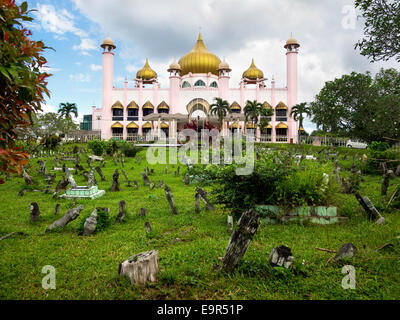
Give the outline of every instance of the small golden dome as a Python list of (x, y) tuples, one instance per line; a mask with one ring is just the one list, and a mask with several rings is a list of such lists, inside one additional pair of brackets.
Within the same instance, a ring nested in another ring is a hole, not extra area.
[(195, 45), (191, 51), (185, 55), (179, 60), (179, 64), (182, 69), (181, 75), (185, 75), (189, 73), (211, 73), (218, 76), (219, 74), (218, 70), (221, 60), (207, 49), (202, 39), (201, 33), (199, 33), (198, 39)]
[(180, 71), (182, 70), (180, 65), (177, 63), (175, 57), (174, 60), (170, 65), (168, 70), (166, 71), (170, 72), (174, 70), (178, 70)]
[(284, 47), (286, 50), (289, 45), (294, 45), (296, 49), (297, 48), (300, 47), (300, 46), (296, 39), (291, 36), (286, 42), (286, 45), (285, 43)]
[(250, 67), (243, 73), (242, 78), (246, 78), (252, 80), (263, 79), (264, 77), (263, 72), (255, 66), (254, 61), (254, 59), (252, 59), (252, 62)]
[(228, 63), (225, 61), (225, 57), (224, 59), (219, 65), (218, 70), (226, 70), (231, 71), (231, 70)]
[(104, 50), (105, 46), (111, 46), (114, 50), (116, 47), (113, 42), (111, 38), (110, 37), (106, 37), (108, 38), (104, 39), (103, 44), (102, 42), (101, 46)]
[(154, 70), (153, 71), (149, 65), (147, 57), (146, 60), (144, 67), (137, 72), (136, 77), (136, 78), (144, 80), (148, 80), (155, 79), (157, 78), (157, 74)]

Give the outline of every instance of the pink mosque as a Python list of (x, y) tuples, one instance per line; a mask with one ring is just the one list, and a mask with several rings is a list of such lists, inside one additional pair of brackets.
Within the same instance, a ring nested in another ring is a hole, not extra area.
[[(243, 72), (239, 87), (230, 88), (230, 74), (231, 70), (226, 60), (222, 61), (207, 49), (200, 33), (197, 42), (191, 51), (180, 58), (178, 62), (174, 61), (167, 70), (169, 74), (169, 88), (161, 88), (157, 80), (157, 73), (151, 68), (147, 59), (143, 68), (137, 72), (133, 87), (129, 87), (126, 79), (123, 88), (114, 88), (113, 83), (113, 69), (115, 44), (108, 36), (100, 46), (103, 50), (102, 99), (102, 108), (92, 107), (92, 115), (93, 129), (101, 130), (101, 139), (117, 138), (132, 141), (142, 140), (149, 136), (159, 139), (162, 130), (168, 137), (175, 138), (180, 130), (190, 121), (195, 120), (201, 128), (207, 121), (218, 126), (218, 119), (210, 114), (210, 105), (214, 102), (214, 98), (218, 97), (228, 101), (232, 111), (224, 120), (222, 135), (229, 131), (241, 130), (244, 134), (250, 129), (255, 129), (258, 140), (266, 142), (297, 143), (298, 122), (290, 116), (291, 107), (297, 104), (298, 81), (297, 68), (298, 42), (292, 37), (285, 43), (287, 67), (287, 86), (283, 88), (276, 88), (274, 79), (268, 84), (263, 72), (257, 68), (253, 59), (248, 70)], [(248, 100), (261, 102), (266, 108), (274, 108), (274, 114), (269, 120), (269, 125), (264, 128), (253, 128), (250, 122), (246, 122), (243, 110)]]

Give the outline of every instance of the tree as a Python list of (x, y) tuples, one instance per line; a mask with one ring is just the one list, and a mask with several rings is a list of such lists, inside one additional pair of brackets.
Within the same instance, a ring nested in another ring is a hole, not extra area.
[(396, 139), (400, 138), (400, 73), (394, 69), (381, 69), (373, 79), (369, 73), (363, 74), (353, 73), (326, 83), (320, 92), (310, 104), (310, 108), (312, 113), (312, 121), (318, 125), (323, 127), (324, 131), (334, 135), (349, 136), (370, 142), (375, 141), (383, 141), (385, 137)]
[[(47, 48), (42, 41), (33, 41), (29, 39), (31, 32), (23, 26), (23, 22), (29, 22), (33, 20), (29, 15), (27, 2), (23, 2), (20, 6), (16, 5), (14, 0), (0, 0), (0, 84), (0, 174), (21, 173), (21, 167), (27, 163), (29, 156), (25, 151), (18, 147), (17, 134), (19, 130), (31, 126), (31, 115), (41, 110), (41, 105), (44, 101), (44, 95), (49, 96), (46, 79), (50, 74), (42, 71), (47, 61), (41, 54)], [(5, 182), (0, 178), (0, 184)]]
[(300, 133), (300, 129), (303, 129), (304, 131), (303, 125), (304, 117), (303, 115), (311, 116), (311, 110), (307, 105), (307, 103), (303, 103), (305, 102), (298, 104), (292, 107), (290, 114), (291, 117), (295, 117), (294, 118), (295, 121), (299, 121), (298, 141), (300, 144), (300, 136), (299, 138)]
[(247, 100), (244, 110), (245, 118), (246, 123), (250, 119), (254, 128), (256, 127), (258, 123), (259, 117), (261, 115), (267, 114), (268, 110), (267, 108), (264, 108), (263, 104), (260, 103), (255, 100), (253, 101)]
[(71, 103), (65, 102), (67, 103), (60, 103), (58, 112), (62, 117), (66, 118), (71, 119), (71, 113), (72, 113), (76, 116), (74, 117), (78, 117), (78, 111), (77, 107), (75, 103)]
[(400, 34), (400, 2), (397, 0), (393, 1), (381, 0), (356, 0), (355, 5), (357, 9), (361, 10), (362, 16), (365, 20), (364, 31), (364, 38), (355, 45), (355, 49), (360, 49), (362, 55), (366, 56), (373, 62), (383, 60), (385, 61), (393, 57), (398, 61), (400, 61), (400, 40), (398, 35)]
[(213, 115), (217, 115), (219, 121), (220, 131), (224, 130), (223, 129), (223, 121), (224, 119), (227, 115), (227, 113), (231, 114), (231, 110), (228, 101), (224, 100), (220, 98), (216, 97), (215, 99), (214, 97), (215, 103), (211, 104), (210, 107), (210, 114)]
[(326, 82), (324, 86), (316, 97), (314, 101), (309, 104), (312, 115), (312, 121), (316, 124), (319, 129), (321, 126), (323, 131), (333, 134), (347, 134), (351, 128), (350, 118), (352, 113), (361, 106), (370, 103), (373, 96), (372, 89), (372, 84), (373, 80), (369, 73), (363, 74), (353, 72), (349, 75), (345, 75), (332, 81)]
[(78, 130), (78, 125), (73, 122), (71, 118), (61, 118), (58, 114), (51, 112), (47, 112), (49, 113), (38, 114), (33, 117), (33, 123), (32, 130), (36, 136), (41, 138), (56, 134), (62, 134), (66, 135), (72, 130)]

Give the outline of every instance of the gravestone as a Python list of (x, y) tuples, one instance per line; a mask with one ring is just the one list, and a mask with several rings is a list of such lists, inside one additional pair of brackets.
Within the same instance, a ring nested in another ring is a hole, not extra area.
[(275, 266), (279, 266), (283, 267), (288, 268), (293, 264), (294, 258), (292, 255), (291, 249), (286, 246), (282, 245), (280, 246), (272, 249), (272, 250), (269, 257), (269, 261), (271, 265)]
[(158, 260), (158, 251), (156, 250), (140, 253), (133, 256), (120, 263), (118, 272), (120, 276), (126, 276), (130, 279), (131, 285), (138, 285), (143, 284), (149, 281), (154, 282), (157, 280), (157, 275), (159, 271)]
[(113, 175), (113, 180), (112, 187), (111, 191), (115, 192), (116, 191), (120, 191), (119, 180), (119, 176), (118, 169), (116, 169)]
[(30, 214), (31, 222), (35, 222), (39, 221), (40, 212), (38, 204), (36, 202), (32, 202), (30, 205)]
[(94, 233), (96, 229), (97, 225), (97, 209), (94, 209), (94, 210), (90, 215), (85, 221), (84, 226), (83, 235), (90, 235)]

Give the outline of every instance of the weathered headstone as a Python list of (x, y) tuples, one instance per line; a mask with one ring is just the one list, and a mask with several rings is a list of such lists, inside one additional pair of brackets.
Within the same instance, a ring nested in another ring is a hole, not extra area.
[(60, 207), (60, 205), (61, 204), (57, 203), (55, 208), (54, 215), (58, 215)]
[(32, 202), (30, 205), (30, 214), (31, 222), (35, 222), (39, 221), (40, 212), (38, 204), (36, 202)]
[(160, 180), (159, 182), (158, 180), (158, 186), (156, 187), (161, 188), (162, 188), (164, 184), (164, 182)]
[(98, 166), (96, 166), (95, 169), (101, 178), (101, 181), (106, 181), (106, 179), (101, 169), (100, 165)]
[(200, 197), (206, 205), (208, 211), (209, 209), (210, 211), (214, 210), (214, 208), (212, 204), (209, 201), (206, 195), (208, 194), (203, 190), (197, 186), (196, 187), (196, 194), (199, 194)]
[(133, 183), (133, 184), (136, 189), (138, 189), (138, 184), (136, 180), (135, 180), (131, 182)]
[(89, 235), (94, 233), (96, 229), (97, 225), (97, 209), (94, 209), (94, 210), (90, 215), (85, 221), (84, 226), (83, 235)]
[(119, 180), (119, 176), (118, 169), (116, 169), (113, 175), (113, 180), (112, 187), (111, 191), (115, 192), (116, 191), (120, 191)]
[(190, 177), (188, 173), (186, 173), (184, 179), (184, 181), (185, 185), (189, 185), (190, 183)]
[(340, 260), (348, 258), (352, 258), (356, 255), (357, 251), (357, 248), (351, 243), (346, 243), (340, 248), (336, 256), (335, 255), (335, 260)]
[(164, 190), (165, 194), (170, 206), (171, 210), (173, 214), (177, 214), (178, 212), (178, 211), (174, 203), (172, 192), (170, 188), (165, 184)]
[(223, 261), (221, 268), (225, 271), (232, 271), (243, 257), (247, 250), (250, 245), (252, 238), (257, 231), (259, 224), (260, 215), (257, 211), (253, 210), (249, 210), (243, 213), (237, 224), (237, 228), (233, 233), (230, 239)]
[(51, 230), (57, 228), (62, 228), (70, 222), (74, 220), (80, 215), (80, 211), (82, 211), (84, 207), (83, 205), (79, 205), (78, 207), (68, 210), (66, 214), (61, 218), (52, 223), (46, 230)]
[(233, 230), (233, 217), (230, 215), (228, 215), (227, 219), (228, 229), (228, 233), (231, 234)]
[(272, 249), (272, 250), (269, 257), (269, 262), (274, 266), (282, 266), (286, 268), (289, 268), (292, 264), (294, 260), (294, 258), (292, 255), (291, 249), (286, 246), (282, 245), (280, 246)]
[(383, 224), (385, 221), (385, 219), (379, 212), (375, 207), (367, 196), (363, 197), (357, 192), (355, 195), (357, 200), (366, 212), (367, 213), (369, 218), (372, 219), (377, 219), (376, 223), (379, 225)]
[(25, 181), (27, 185), (31, 186), (33, 184), (33, 180), (31, 176), (28, 175), (24, 168), (23, 167), (22, 172), (24, 180)]
[(130, 187), (131, 185), (130, 186), (130, 181), (127, 176), (124, 170), (122, 168), (121, 171), (123, 174), (127, 182), (127, 186)]
[(141, 174), (145, 185), (149, 186), (151, 182), (150, 181), (148, 177), (145, 172), (142, 172)]
[(119, 202), (119, 212), (117, 216), (116, 221), (121, 222), (122, 222), (125, 216), (126, 202), (123, 200)]
[(149, 222), (145, 222), (145, 229), (146, 233), (150, 233), (151, 231), (151, 226)]
[(144, 208), (140, 208), (140, 213), (138, 214), (142, 217), (146, 216), (146, 209)]

